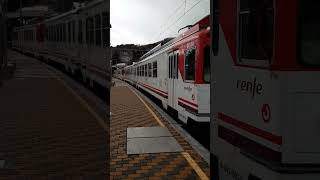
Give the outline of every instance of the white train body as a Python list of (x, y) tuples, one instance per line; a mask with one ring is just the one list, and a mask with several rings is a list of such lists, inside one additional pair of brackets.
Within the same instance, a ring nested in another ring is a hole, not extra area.
[(110, 25), (109, 20), (110, 18), (109, 1), (97, 0), (89, 3), (84, 6), (51, 18), (43, 20), (37, 24), (22, 26), (14, 29), (15, 38), (13, 41), (13, 48), (26, 53), (32, 54), (36, 57), (40, 57), (46, 61), (53, 61), (62, 65), (64, 69), (74, 75), (78, 75), (83, 80), (93, 86), (94, 82), (106, 88), (109, 88), (111, 75), (110, 58)]
[(209, 70), (210, 40), (209, 19), (207, 17), (197, 23), (190, 29), (183, 34), (163, 45), (159, 45), (142, 57), (142, 60), (137, 63), (126, 67), (122, 70), (119, 70), (117, 76), (146, 91), (161, 101), (164, 108), (167, 109), (173, 110), (178, 113), (178, 117), (183, 123), (202, 122), (210, 122), (210, 95), (209, 91), (210, 87), (210, 74)]
[(213, 9), (216, 18), (212, 18), (213, 22), (212, 33), (213, 54), (212, 59), (212, 82), (215, 86), (211, 88), (212, 100), (211, 147), (212, 159), (211, 166), (213, 179), (230, 180), (295, 180), (299, 179), (314, 180), (320, 179), (320, 144), (316, 143), (320, 136), (319, 116), (320, 96), (320, 83), (315, 83), (319, 77), (319, 38), (313, 41), (313, 38), (318, 37), (320, 20), (317, 14), (320, 3), (300, 0), (266, 0), (262, 1), (248, 0), (214, 0)]

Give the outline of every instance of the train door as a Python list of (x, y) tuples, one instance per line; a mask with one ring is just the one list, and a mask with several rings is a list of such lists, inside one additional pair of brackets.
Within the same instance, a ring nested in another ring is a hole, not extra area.
[(169, 70), (168, 93), (168, 105), (173, 108), (176, 109), (176, 92), (177, 86), (176, 88), (178, 77), (178, 51), (169, 54)]

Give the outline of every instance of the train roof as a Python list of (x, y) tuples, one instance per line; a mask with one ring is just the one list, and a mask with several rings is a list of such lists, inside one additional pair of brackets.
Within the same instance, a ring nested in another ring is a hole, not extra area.
[[(61, 14), (55, 14), (52, 16), (44, 20), (44, 22), (52, 22), (52, 21), (60, 19), (73, 14), (77, 14), (80, 11), (85, 10), (92, 7), (96, 6), (104, 2), (106, 0), (93, 0), (95, 1), (91, 1), (84, 4), (84, 6), (82, 6), (76, 7), (76, 8)], [(28, 24), (30, 25), (25, 25), (21, 27), (18, 28), (23, 28), (31, 25), (31, 26), (35, 24)]]

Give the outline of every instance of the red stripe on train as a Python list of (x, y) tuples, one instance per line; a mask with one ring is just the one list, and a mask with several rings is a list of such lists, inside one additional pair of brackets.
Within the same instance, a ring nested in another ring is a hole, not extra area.
[(198, 105), (194, 103), (184, 99), (180, 98), (178, 98), (179, 100), (184, 102), (190, 105), (192, 105), (196, 107), (198, 107)]
[(282, 137), (263, 130), (248, 124), (233, 118), (222, 113), (218, 113), (218, 118), (227, 123), (237, 127), (254, 135), (260, 137), (273, 143), (278, 145), (282, 145)]

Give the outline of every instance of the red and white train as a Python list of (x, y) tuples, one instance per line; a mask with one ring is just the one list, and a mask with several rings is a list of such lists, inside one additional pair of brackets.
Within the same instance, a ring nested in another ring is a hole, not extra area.
[(211, 128), (211, 165), (213, 179), (230, 180), (316, 180), (320, 179), (320, 145), (318, 141), (320, 137), (320, 84), (316, 82), (320, 77), (320, 30), (319, 1), (293, 0), (213, 0), (212, 6), (212, 67), (212, 71), (211, 104), (212, 119)]
[(25, 53), (31, 54), (47, 61), (52, 61), (59, 64), (67, 71), (74, 75), (78, 76), (92, 87), (99, 85), (105, 88), (109, 88), (111, 79), (110, 48), (110, 2), (106, 0), (95, 0), (89, 2), (84, 5), (65, 13), (41, 20), (37, 23), (15, 28), (13, 32), (13, 48), (22, 52)]
[(183, 122), (188, 124), (195, 122), (210, 122), (210, 36), (209, 15), (195, 24), (185, 32), (165, 44), (160, 44), (143, 56), (140, 61), (123, 69), (118, 71), (115, 76), (124, 79), (138, 88), (141, 88), (160, 100), (165, 109), (173, 110), (178, 113), (178, 118)]

